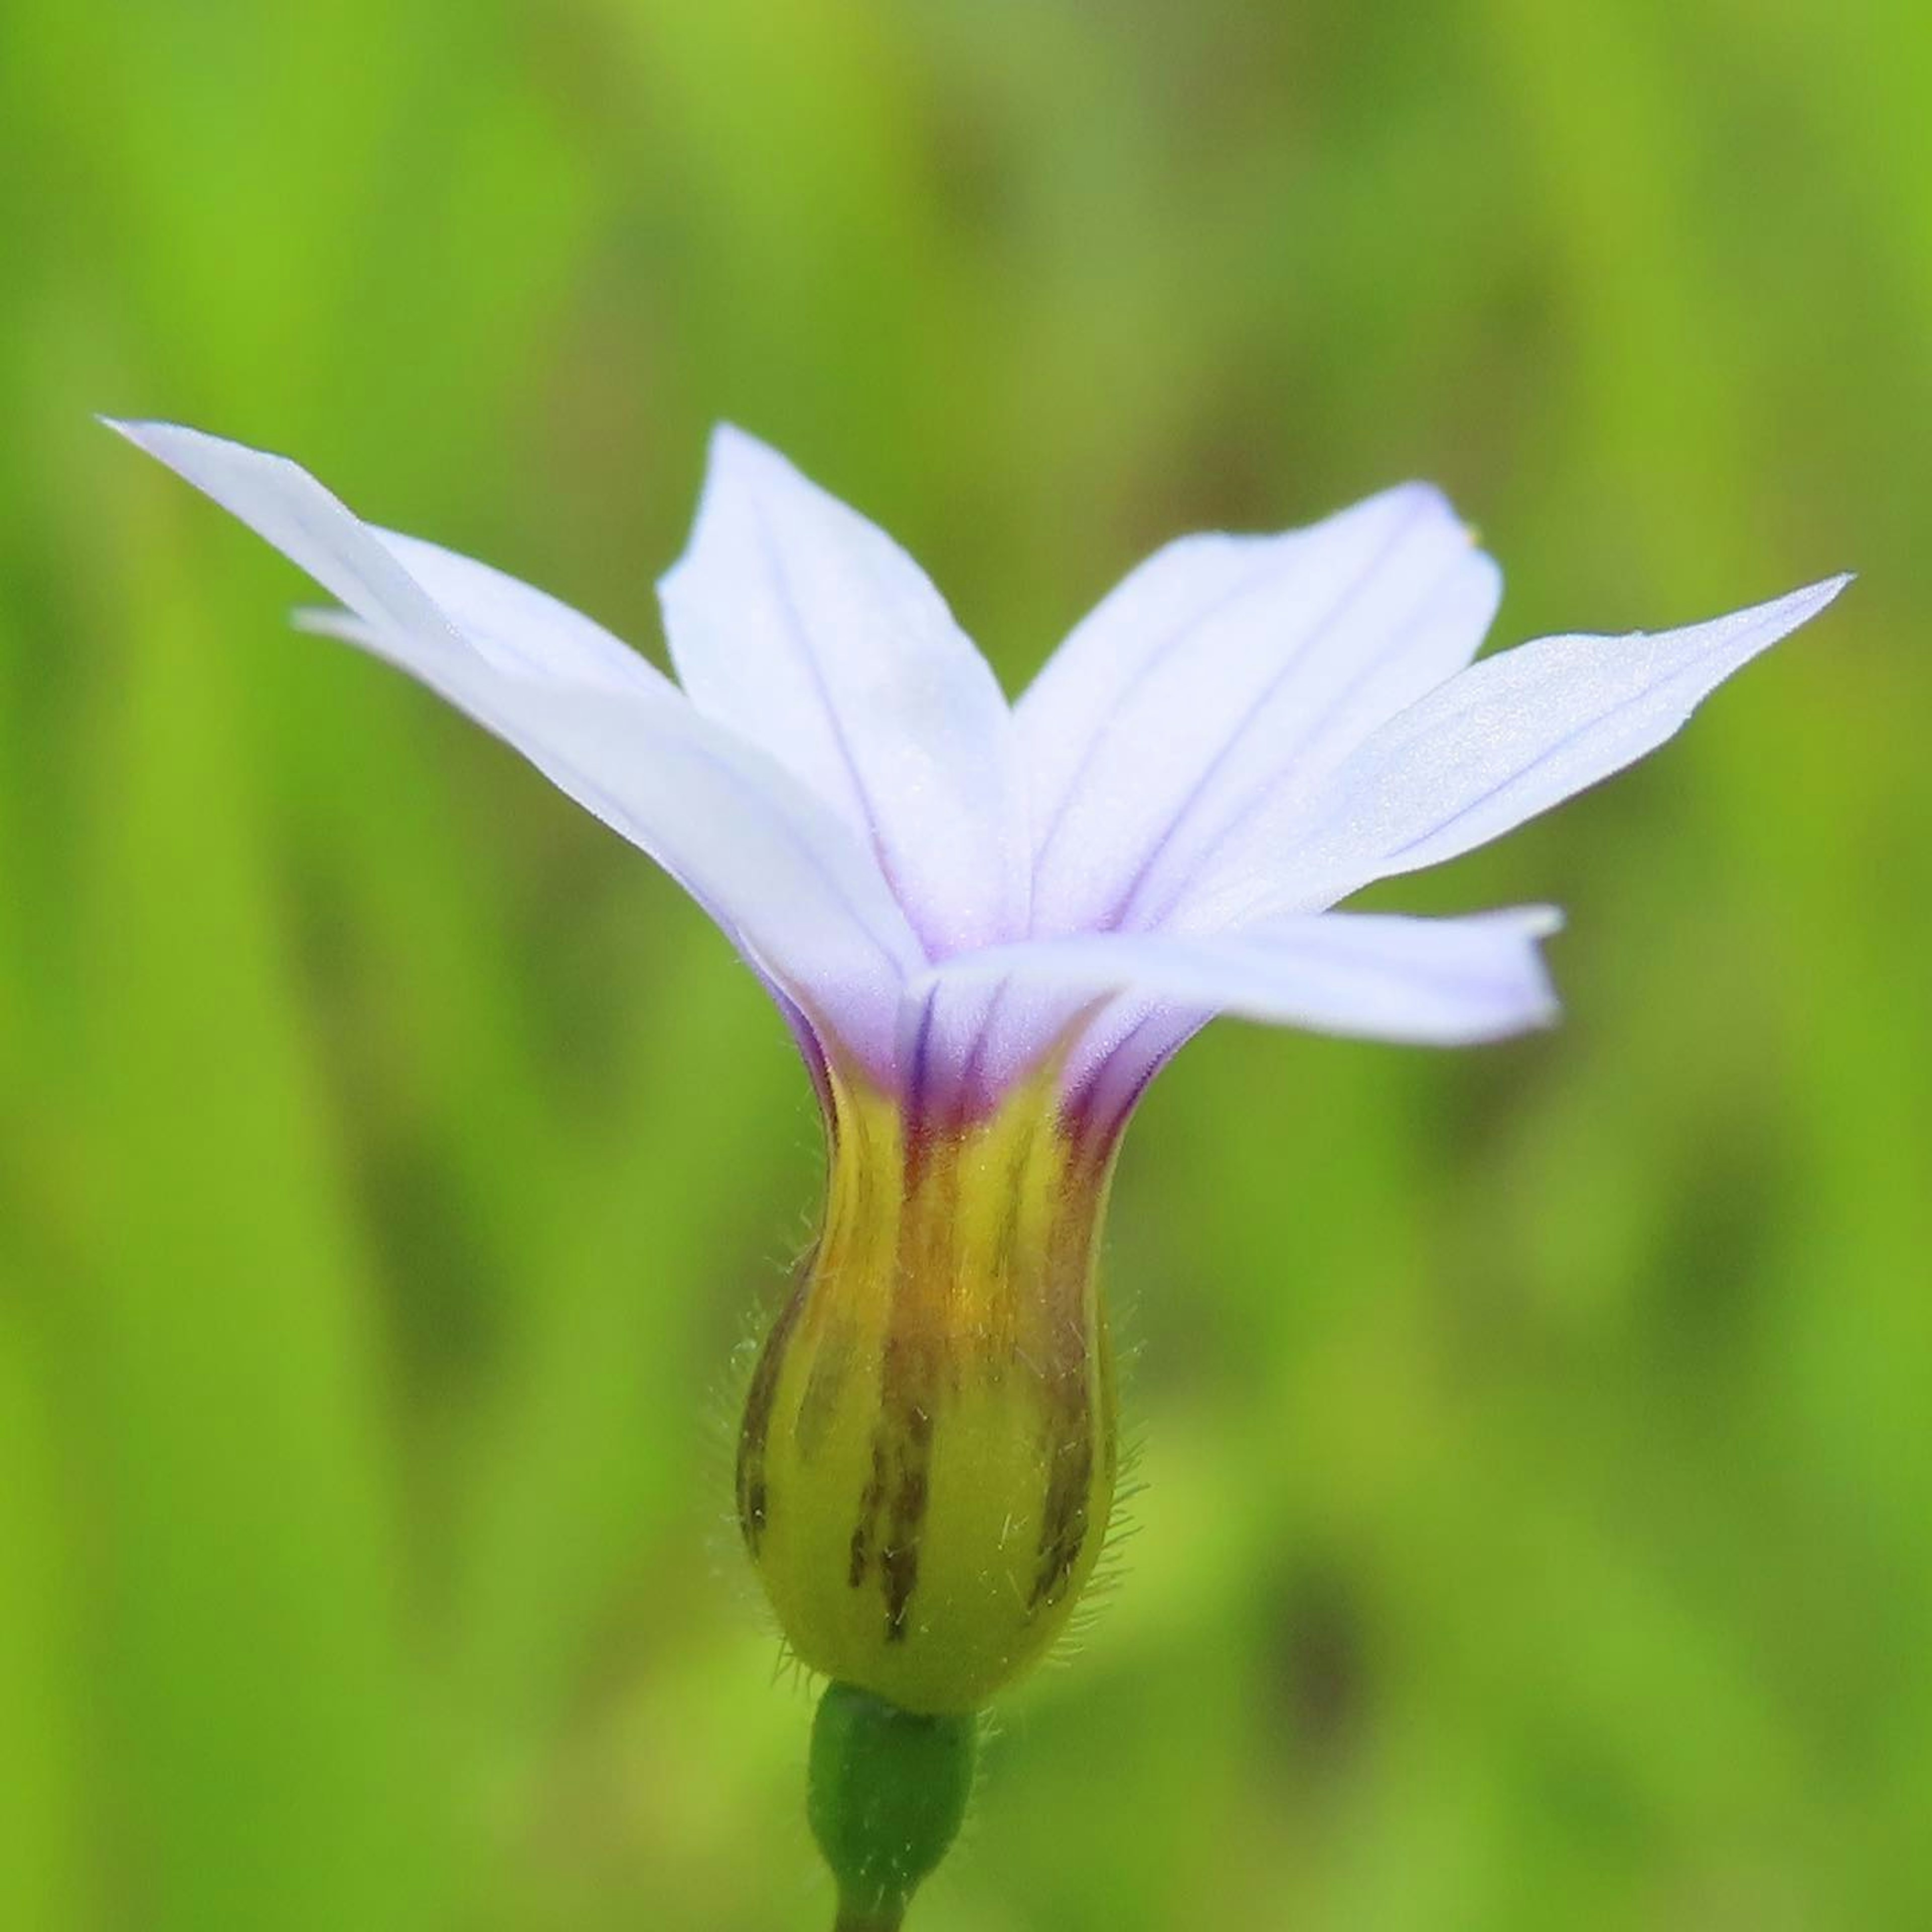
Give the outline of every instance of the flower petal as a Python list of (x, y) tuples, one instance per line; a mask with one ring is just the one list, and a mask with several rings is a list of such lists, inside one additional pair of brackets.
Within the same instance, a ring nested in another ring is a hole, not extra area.
[(902, 1004), (895, 1078), (910, 1112), (940, 1118), (983, 1111), (1046, 1060), (1060, 1055), (1062, 1090), (1070, 1103), (1103, 1134), (1118, 1130), (1152, 1076), (1203, 1023), (1221, 1013), (1349, 1036), (1446, 1046), (1492, 1040), (1552, 1022), (1558, 1008), (1535, 944), (1562, 922), (1552, 908), (1527, 908), (1451, 920), (1348, 913), (1291, 916), (1242, 932), (1192, 938), (1172, 934), (1100, 934), (1004, 945), (957, 956), (910, 982)]
[(1628, 764), (1671, 737), (1703, 698), (1732, 672), (1826, 606), (1850, 579), (1843, 575), (1717, 620), (1662, 634), (1546, 638), (1481, 661), (1392, 718), (1337, 770), (1311, 808), (1300, 799), (1258, 812), (1191, 886), (1178, 918), (1188, 930), (1213, 930), (1264, 912), (1326, 906), (1370, 881), (1438, 863), (1489, 842)]
[(1070, 635), (1016, 708), (1033, 793), (1037, 854), (1033, 931), (1041, 935), (1156, 925), (1207, 853), (1286, 780), (1301, 789), (1320, 780), (1389, 716), (1469, 663), (1500, 597), (1500, 577), (1438, 490), (1414, 484), (1381, 494), (1306, 530), (1267, 538), (1196, 536), (1168, 546), (1131, 574)]
[(642, 686), (667, 692), (671, 683), (647, 658), (592, 620), (555, 598), (489, 566), (422, 539), (365, 525), (467, 640), (506, 673), (627, 690)]
[[(291, 461), (171, 424), (112, 424), (250, 526), (350, 607), (351, 619), (326, 615), (316, 624), (364, 644), (436, 690), (520, 752), (562, 790), (678, 878), (770, 980), (868, 1060), (886, 1063), (902, 978), (924, 957), (872, 862), (828, 811), (764, 754), (700, 716), (668, 681), (648, 671), (634, 679), (572, 625), (510, 635), (527, 602), (436, 562), (424, 572), (452, 597), (446, 610), (402, 560), (422, 565), (423, 552), (392, 546)], [(602, 679), (532, 675), (548, 646), (550, 667), (596, 658)], [(459, 610), (478, 620), (479, 587), (490, 589), (490, 620), (473, 638), (455, 620)], [(559, 655), (558, 630), (572, 633)]]
[(1532, 907), (1445, 920), (1364, 912), (1310, 914), (1278, 919), (1239, 932), (1195, 938), (1168, 934), (1101, 934), (986, 949), (946, 962), (908, 987), (907, 1005), (1005, 981), (1032, 995), (1088, 1002), (1119, 993), (1185, 1014), (1226, 1014), (1345, 1036), (1426, 1044), (1456, 1045), (1494, 1040), (1552, 1022), (1558, 1008), (1536, 945), (1562, 923), (1553, 908)]
[(936, 955), (1019, 934), (1026, 927), (1029, 872), (1024, 799), (1009, 710), (990, 670), (918, 567), (879, 530), (805, 478), (774, 451), (728, 427), (716, 432), (697, 524), (686, 554), (659, 586), (668, 635), (679, 678), (697, 706), (781, 761), (870, 844), (910, 917)]

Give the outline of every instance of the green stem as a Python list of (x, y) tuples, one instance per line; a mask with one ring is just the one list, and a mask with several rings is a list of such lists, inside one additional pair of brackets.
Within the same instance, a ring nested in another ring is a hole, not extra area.
[(943, 1857), (958, 1832), (972, 1785), (979, 1720), (973, 1715), (925, 1715), (909, 1712), (854, 1685), (836, 1682), (827, 1688), (815, 1719), (811, 1750), (807, 1809), (812, 1832), (837, 1882), (840, 1904), (833, 1932), (898, 1932), (913, 1894)]

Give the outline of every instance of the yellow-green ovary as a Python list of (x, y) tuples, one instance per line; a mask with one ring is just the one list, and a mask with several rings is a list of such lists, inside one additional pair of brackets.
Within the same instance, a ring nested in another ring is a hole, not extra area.
[(1094, 1268), (1109, 1157), (1083, 1148), (1060, 1119), (1052, 1082), (1044, 1078), (1014, 1092), (990, 1118), (908, 1135), (896, 1103), (850, 1080), (833, 1081), (827, 1207), (821, 1234), (766, 1343), (749, 1390), (739, 1453), (738, 1504), (746, 1543), (788, 1642), (808, 1665), (919, 1712), (970, 1712), (1036, 1660), (1058, 1636), (1092, 1570), (1111, 1511), (1118, 1464), (1112, 1366)]

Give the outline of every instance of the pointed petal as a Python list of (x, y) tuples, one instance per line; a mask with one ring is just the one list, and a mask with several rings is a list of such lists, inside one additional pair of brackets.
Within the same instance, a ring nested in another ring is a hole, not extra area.
[[(764, 754), (699, 716), (665, 679), (616, 672), (604, 650), (574, 632), (563, 658), (588, 652), (604, 666), (603, 680), (532, 676), (527, 656), (536, 634), (494, 635), (494, 617), (513, 618), (521, 597), (500, 599), (482, 634), (472, 638), (400, 559), (422, 562), (422, 553), (392, 548), (292, 462), (170, 424), (112, 425), (254, 528), (351, 608), (346, 618), (326, 613), (316, 626), (352, 637), (428, 685), (520, 752), (562, 789), (678, 878), (770, 980), (868, 1058), (886, 1060), (900, 980), (924, 958), (872, 862), (826, 809)], [(478, 583), (459, 570), (452, 603), (476, 619)], [(439, 563), (424, 573), (452, 590), (452, 575)]]
[(667, 691), (670, 681), (639, 652), (593, 620), (550, 595), (488, 565), (423, 540), (365, 525), (471, 644), (506, 673), (624, 689), (645, 687)]
[(679, 678), (697, 706), (787, 766), (872, 847), (914, 925), (939, 954), (1020, 933), (1027, 918), (1028, 859), (1023, 796), (1009, 710), (990, 670), (921, 571), (884, 532), (806, 480), (778, 454), (741, 432), (724, 428), (713, 438), (709, 475), (689, 547), (659, 586), (668, 634)]
[(1712, 621), (1661, 634), (1546, 638), (1484, 660), (1390, 720), (1336, 772), (1311, 812), (1259, 812), (1191, 888), (1180, 917), (1190, 930), (1208, 929), (1265, 909), (1310, 908), (1331, 903), (1368, 882), (1440, 862), (1490, 841), (1631, 763), (1673, 736), (1700, 701), (1734, 670), (1826, 606), (1850, 580), (1841, 576)]
[(1133, 573), (1072, 632), (1015, 711), (1032, 790), (1037, 851), (1034, 931), (1040, 935), (1156, 924), (1207, 854), (1274, 790), (1315, 784), (1387, 718), (1469, 663), (1496, 610), (1501, 578), (1438, 490), (1414, 484), (1381, 494), (1306, 530), (1267, 538), (1199, 536), (1171, 544)]
[(900, 1022), (902, 1065), (912, 1018), (922, 1030), (928, 1081), (937, 1068), (980, 1100), (1028, 1068), (1088, 1013), (1099, 1021), (1068, 1064), (1069, 1092), (1085, 1088), (1118, 1054), (1141, 1055), (1127, 1072), (1138, 1081), (1204, 1018), (1220, 1013), (1343, 1036), (1432, 1046), (1468, 1046), (1550, 1024), (1558, 1006), (1535, 944), (1556, 930), (1562, 918), (1547, 905), (1427, 920), (1383, 912), (1325, 912), (1274, 920), (1245, 932), (1192, 939), (1172, 933), (1088, 933), (965, 952), (909, 983)]

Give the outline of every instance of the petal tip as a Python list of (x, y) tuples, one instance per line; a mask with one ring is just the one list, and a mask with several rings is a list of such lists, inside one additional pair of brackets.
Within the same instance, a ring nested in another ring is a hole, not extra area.
[(149, 448), (175, 425), (151, 420), (117, 418), (101, 412), (95, 412), (94, 421), (136, 447)]
[(658, 577), (656, 584), (661, 596), (673, 589), (695, 559), (707, 530), (742, 515), (737, 506), (758, 491), (760, 484), (797, 476), (791, 464), (776, 449), (732, 422), (721, 419), (712, 425), (706, 440), (704, 471), (692, 526), (683, 550)]
[(746, 467), (790, 466), (784, 458), (770, 444), (730, 420), (721, 419), (712, 425), (706, 443), (707, 465), (713, 469), (722, 466)]
[(1788, 592), (1764, 608), (1766, 614), (1788, 619), (1787, 628), (1795, 628), (1830, 605), (1855, 580), (1856, 573), (1846, 570)]

